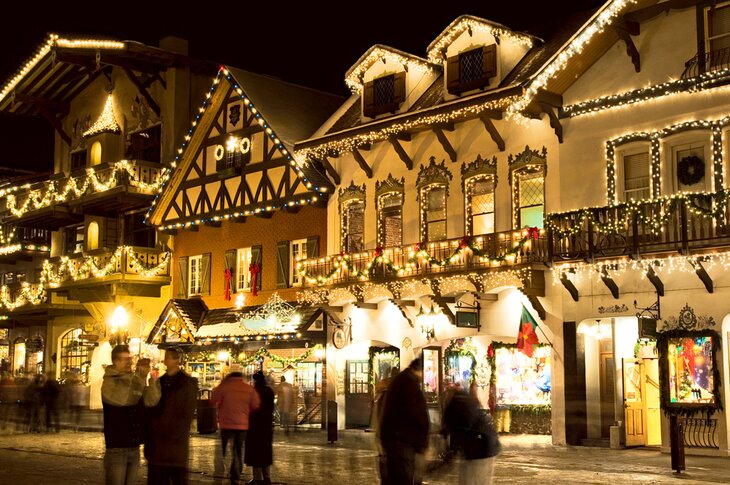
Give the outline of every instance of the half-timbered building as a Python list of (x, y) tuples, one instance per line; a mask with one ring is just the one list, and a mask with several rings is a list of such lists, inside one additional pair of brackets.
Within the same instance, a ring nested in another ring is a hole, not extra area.
[(324, 354), (317, 346), (323, 344), (328, 317), (323, 309), (303, 306), (295, 299), (303, 277), (295, 270), (298, 259), (317, 257), (326, 238), (326, 204), (334, 186), (315, 164), (298, 164), (292, 153), (294, 141), (309, 137), (341, 103), (341, 98), (270, 77), (224, 66), (216, 75), (174, 158), (175, 169), (151, 207), (146, 223), (157, 226), (160, 234), (174, 235), (172, 298), (148, 336), (148, 342), (162, 347), (173, 344), (186, 350), (191, 371), (201, 379), (201, 385), (207, 389), (219, 382), (231, 362), (244, 365), (248, 374), (261, 367), (278, 381), (282, 375), (299, 390), (298, 423), (321, 423), (323, 394)]

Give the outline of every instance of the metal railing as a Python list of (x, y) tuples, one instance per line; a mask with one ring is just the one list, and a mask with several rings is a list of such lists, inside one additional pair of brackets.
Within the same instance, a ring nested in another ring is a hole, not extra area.
[(699, 53), (685, 63), (685, 68), (682, 74), (681, 79), (687, 79), (692, 78), (707, 72), (724, 70), (730, 68), (730, 48), (725, 48), (703, 53)]
[(418, 249), (425, 251), (432, 260), (430, 264), (425, 257), (414, 257), (417, 248), (415, 244), (406, 245), (379, 250), (371, 249), (348, 255), (348, 266), (343, 265), (343, 255), (336, 255), (300, 261), (301, 266), (306, 270), (306, 275), (303, 279), (304, 286), (315, 286), (325, 284), (339, 284), (355, 282), (363, 279), (374, 280), (463, 272), (479, 269), (506, 267), (537, 262), (547, 262), (547, 243), (544, 237), (539, 236), (535, 240), (524, 231), (507, 231), (471, 237), (468, 243), (482, 254), (478, 256), (469, 250), (461, 251), (445, 265), (434, 264), (433, 260), (442, 261), (453, 256), (458, 249), (466, 243), (464, 237), (435, 242), (423, 243)]
[(684, 435), (683, 436), (684, 445), (688, 447), (703, 448), (720, 448), (717, 439), (717, 419), (711, 418), (682, 418)]

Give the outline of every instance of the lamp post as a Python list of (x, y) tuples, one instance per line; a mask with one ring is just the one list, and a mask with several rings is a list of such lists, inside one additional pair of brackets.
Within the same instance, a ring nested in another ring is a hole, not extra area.
[(123, 305), (118, 305), (114, 311), (110, 319), (111, 327), (111, 334), (115, 340), (115, 344), (125, 343), (127, 339), (125, 334), (127, 333), (128, 315), (126, 310)]

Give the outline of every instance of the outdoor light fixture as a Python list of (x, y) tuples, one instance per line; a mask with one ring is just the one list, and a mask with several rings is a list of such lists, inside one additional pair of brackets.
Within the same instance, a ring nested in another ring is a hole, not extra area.
[(432, 303), (430, 310), (425, 310), (425, 305), (422, 305), (417, 315), (416, 315), (420, 323), (422, 333), (424, 334), (428, 341), (435, 339), (435, 318), (442, 313), (440, 308), (435, 309)]
[(227, 351), (219, 351), (217, 354), (217, 360), (220, 362), (224, 363), (228, 361), (230, 357), (230, 353)]
[(112, 315), (110, 320), (112, 333), (115, 333), (126, 328), (128, 321), (128, 317), (126, 309), (120, 304), (114, 311)]
[(314, 355), (318, 360), (322, 360), (324, 358), (325, 354), (325, 353), (324, 349), (320, 348), (316, 348), (314, 351)]

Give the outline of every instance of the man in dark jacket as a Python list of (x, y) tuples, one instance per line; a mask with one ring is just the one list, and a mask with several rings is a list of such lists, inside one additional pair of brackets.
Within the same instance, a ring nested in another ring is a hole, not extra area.
[(386, 458), (386, 477), (381, 477), (382, 483), (392, 485), (403, 485), (420, 484), (421, 480), (416, 467), (417, 455), (425, 452), (428, 444), (429, 420), (428, 411), (425, 397), (421, 389), (422, 371), (422, 360), (418, 358), (413, 360), (407, 369), (396, 376), (388, 388), (380, 429), (380, 437)]
[(164, 361), (167, 371), (160, 379), (161, 397), (158, 404), (150, 410), (150, 436), (145, 445), (145, 455), (148, 461), (148, 485), (179, 485), (188, 484), (187, 475), (190, 429), (196, 406), (198, 390), (197, 380), (187, 375), (181, 368), (181, 355), (176, 349), (166, 349)]
[(137, 366), (136, 372), (132, 372), (131, 364), (132, 360), (128, 347), (124, 345), (116, 345), (112, 351), (112, 365), (106, 367), (102, 387), (102, 397), (104, 421), (104, 431), (106, 450), (104, 458), (105, 480), (106, 485), (130, 485), (136, 483), (140, 459), (139, 448), (142, 441), (145, 407), (155, 405), (159, 399), (159, 388), (156, 380), (152, 379), (148, 387), (146, 384), (149, 367), (143, 360)]

